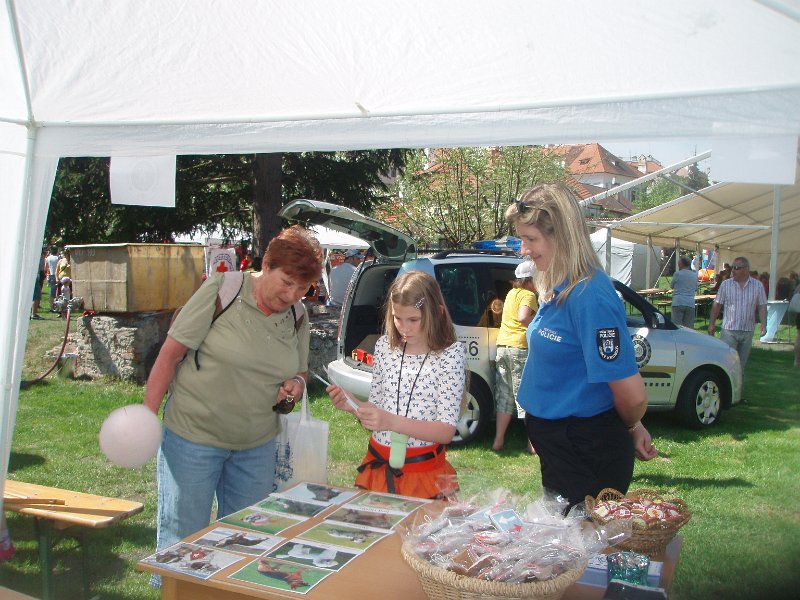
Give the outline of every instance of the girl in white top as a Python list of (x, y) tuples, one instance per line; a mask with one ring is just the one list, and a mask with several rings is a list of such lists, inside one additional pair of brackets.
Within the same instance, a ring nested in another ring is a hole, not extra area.
[(465, 389), (465, 346), (457, 340), (453, 324), (435, 278), (422, 272), (412, 271), (399, 276), (390, 287), (386, 308), (385, 333), (376, 343), (373, 364), (373, 376), (369, 399), (356, 410), (350, 407), (341, 388), (332, 384), (327, 389), (335, 407), (355, 414), (364, 427), (372, 431), (367, 453), (359, 469), (355, 484), (365, 489), (426, 498), (442, 497), (457, 488), (455, 469), (446, 460), (444, 447), (455, 434)]

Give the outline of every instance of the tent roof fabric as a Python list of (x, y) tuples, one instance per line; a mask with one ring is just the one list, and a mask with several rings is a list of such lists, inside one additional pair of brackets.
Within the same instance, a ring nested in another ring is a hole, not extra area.
[[(240, 152), (542, 143), (661, 137), (800, 134), (800, 23), (754, 0), (682, 1), (636, 5), (626, 1), (537, 3), (513, 0), (499, 7), (478, 0), (408, 1), (401, 6), (381, 2), (300, 0), (291, 3), (238, 0), (236, 10), (215, 0), (143, 0), (106, 3), (101, 11), (89, 2), (18, 0), (0, 5), (0, 119), (39, 127), (38, 156)], [(633, 59), (644, 50), (659, 58), (659, 69), (642, 68)], [(564, 39), (582, 40), (580, 44), (564, 44)]]

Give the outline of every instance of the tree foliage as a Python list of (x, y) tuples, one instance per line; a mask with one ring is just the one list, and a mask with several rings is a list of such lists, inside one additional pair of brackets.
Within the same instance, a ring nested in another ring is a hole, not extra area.
[(635, 192), (633, 203), (635, 212), (641, 212), (676, 199), (686, 194), (691, 190), (697, 191), (709, 185), (708, 175), (692, 164), (688, 169), (688, 177), (674, 175), (664, 178), (659, 178), (649, 183)]
[[(300, 197), (314, 198), (368, 211), (375, 198), (385, 196), (387, 188), (380, 176), (393, 168), (402, 166), (403, 152), (398, 150), (377, 150), (373, 151), (291, 153), (272, 155), (229, 155), (181, 156), (177, 158), (175, 208), (112, 205), (110, 198), (109, 158), (64, 158), (59, 163), (45, 231), (46, 242), (77, 244), (147, 242), (162, 242), (180, 235), (214, 231), (218, 225), (231, 242), (240, 231), (249, 232), (258, 251), (282, 227), (276, 213), (286, 201)], [(277, 156), (279, 183), (275, 185), (276, 171), (258, 170), (259, 159), (275, 161)], [(257, 205), (262, 208), (254, 228), (254, 209)], [(268, 171), (271, 182), (263, 181)]]
[(504, 216), (505, 209), (524, 189), (546, 181), (559, 181), (564, 179), (565, 171), (560, 158), (540, 148), (527, 146), (496, 148), (457, 148), (440, 150), (433, 153), (420, 150), (410, 151), (406, 159), (405, 173), (394, 185), (394, 195), (378, 205), (375, 211), (377, 217), (396, 226), (418, 240), (421, 246), (465, 247), (477, 240), (498, 238), (509, 233)]

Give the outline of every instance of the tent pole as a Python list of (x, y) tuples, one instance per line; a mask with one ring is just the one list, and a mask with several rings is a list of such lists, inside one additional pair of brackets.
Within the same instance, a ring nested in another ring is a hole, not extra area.
[(651, 284), (651, 260), (653, 251), (652, 242), (652, 238), (649, 234), (647, 237), (647, 244), (648, 252), (647, 250), (646, 269), (646, 287), (656, 287)]
[(774, 185), (772, 226), (770, 250), (769, 283), (769, 295), (768, 300), (775, 301), (776, 286), (779, 275), (777, 272), (777, 261), (779, 244), (780, 232), (781, 196), (781, 187), (778, 185)]
[(674, 272), (677, 272), (679, 269), (680, 247), (680, 238), (675, 238), (675, 243), (674, 264), (675, 268)]
[[(2, 463), (0, 467), (0, 487), (4, 486), (9, 460), (19, 394), (19, 376), (21, 372), (21, 363), (27, 338), (27, 327), (23, 327), (22, 315), (28, 315), (31, 310), (31, 289), (23, 290), (22, 283), (25, 273), (30, 271), (28, 245), (28, 220), (31, 214), (32, 172), (32, 165), (35, 153), (36, 129), (35, 125), (28, 125), (27, 129), (26, 150), (21, 197), (23, 205), (28, 205), (20, 211), (17, 229), (24, 237), (20, 240), (21, 262), (18, 269), (12, 271), (9, 278), (10, 296), (15, 299), (11, 313), (8, 317), (15, 326), (6, 328), (7, 334), (0, 347), (6, 352), (5, 371), (2, 375), (2, 380), (5, 384), (0, 391), (0, 452), (2, 452)], [(2, 510), (2, 498), (0, 498), (0, 510)]]

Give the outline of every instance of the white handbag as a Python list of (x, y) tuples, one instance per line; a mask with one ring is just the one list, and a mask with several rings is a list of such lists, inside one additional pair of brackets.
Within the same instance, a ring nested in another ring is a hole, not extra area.
[(282, 491), (300, 482), (327, 483), (327, 454), (329, 425), (327, 421), (313, 418), (311, 414), (306, 390), (304, 389), (300, 410), (280, 416), (282, 431), (277, 437), (277, 454), (274, 483), (275, 491)]

